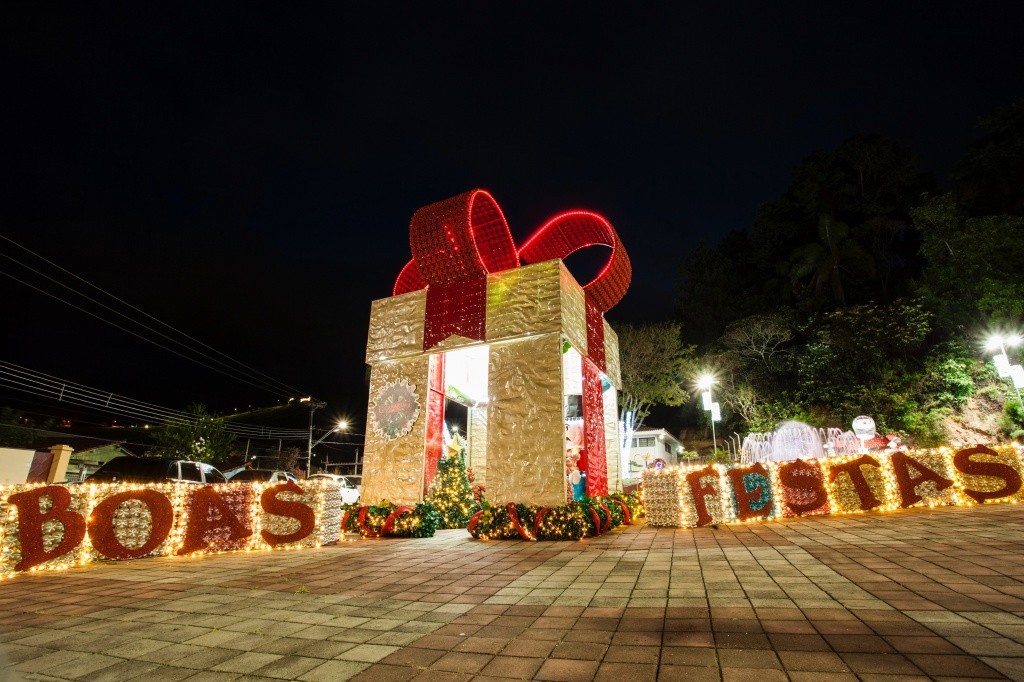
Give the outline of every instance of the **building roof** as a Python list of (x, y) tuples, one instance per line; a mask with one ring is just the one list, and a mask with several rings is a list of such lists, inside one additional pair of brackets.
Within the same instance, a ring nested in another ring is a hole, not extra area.
[(36, 450), (46, 450), (55, 445), (67, 445), (71, 447), (76, 455), (111, 446), (115, 446), (126, 454), (132, 455), (137, 454), (126, 448), (124, 441), (115, 441), (86, 437), (72, 436), (68, 437), (62, 436), (48, 436), (35, 439), (33, 446)]

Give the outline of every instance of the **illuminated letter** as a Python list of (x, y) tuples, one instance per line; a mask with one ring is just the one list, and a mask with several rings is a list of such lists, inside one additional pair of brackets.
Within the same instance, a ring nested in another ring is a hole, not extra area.
[(762, 464), (758, 463), (748, 467), (729, 469), (727, 473), (731, 479), (737, 507), (737, 517), (743, 521), (756, 518), (768, 518), (772, 512), (770, 479), (768, 472)]
[(786, 488), (783, 492), (784, 501), (791, 511), (799, 515), (820, 508), (828, 502), (828, 497), (823, 482), (820, 468), (816, 465), (800, 459), (780, 465), (779, 472), (780, 483)]
[[(105, 556), (111, 559), (131, 559), (144, 556), (160, 546), (167, 537), (173, 524), (173, 508), (166, 496), (154, 490), (132, 490), (113, 495), (103, 500), (93, 509), (88, 526), (88, 533), (93, 546)], [(136, 548), (125, 547), (117, 538), (114, 527), (114, 516), (120, 505), (130, 500), (138, 500), (147, 506), (152, 522), (149, 537), (144, 544)]]
[(304, 490), (294, 482), (289, 481), (267, 488), (261, 495), (261, 506), (264, 512), (275, 515), (290, 517), (299, 521), (299, 527), (297, 531), (286, 535), (273, 534), (266, 530), (261, 530), (262, 539), (271, 546), (299, 541), (310, 535), (315, 527), (315, 515), (313, 510), (303, 502), (283, 500), (277, 497), (278, 493), (287, 491), (299, 495), (304, 494)]
[(1022, 485), (1022, 479), (1018, 472), (1009, 465), (999, 462), (975, 461), (971, 460), (971, 455), (980, 454), (999, 456), (994, 450), (981, 445), (958, 451), (954, 457), (954, 465), (961, 473), (978, 476), (989, 476), (1003, 479), (1004, 483), (1003, 487), (998, 490), (987, 492), (973, 490), (964, 488), (964, 493), (980, 503), (988, 499), (1008, 497), (1019, 491)]
[[(916, 486), (927, 481), (934, 482), (937, 490), (941, 491), (953, 485), (953, 481), (947, 479), (910, 457), (900, 452), (893, 452), (891, 456), (891, 461), (901, 496), (901, 507), (908, 507), (922, 500), (921, 496), (916, 493)], [(910, 471), (911, 467), (917, 472), (917, 476), (912, 476)]]
[(841, 464), (831, 465), (829, 471), (829, 483), (834, 482), (840, 473), (847, 473), (858, 495), (860, 502), (860, 509), (866, 511), (881, 505), (881, 501), (875, 496), (861, 469), (863, 465), (879, 467), (879, 462), (867, 454), (857, 459)]
[(707, 509), (706, 500), (706, 495), (718, 496), (713, 485), (707, 484), (702, 484), (700, 480), (707, 476), (713, 476), (718, 477), (718, 473), (712, 466), (708, 466), (702, 469), (688, 474), (685, 478), (691, 490), (695, 508), (697, 515), (697, 526), (704, 526), (712, 522), (713, 518)]
[[(182, 546), (177, 552), (179, 556), (206, 549), (211, 542), (205, 539), (208, 531), (217, 528), (226, 528), (229, 532), (227, 540), (239, 540), (251, 535), (251, 530), (243, 524), (213, 487), (205, 486), (194, 491), (190, 496), (187, 512), (188, 521)], [(213, 519), (210, 512), (216, 510), (220, 518)]]
[[(8, 502), (18, 508), (18, 531), (21, 549), (21, 559), (14, 567), (18, 572), (61, 556), (75, 549), (82, 541), (86, 532), (86, 524), (81, 515), (70, 510), (71, 494), (65, 487), (53, 485), (9, 495)], [(44, 548), (43, 533), (43, 524), (48, 521), (56, 521), (62, 524), (64, 529), (64, 536), (57, 546), (47, 552)], [(40, 509), (40, 501), (45, 495), (50, 497), (52, 505), (49, 511), (42, 513)]]

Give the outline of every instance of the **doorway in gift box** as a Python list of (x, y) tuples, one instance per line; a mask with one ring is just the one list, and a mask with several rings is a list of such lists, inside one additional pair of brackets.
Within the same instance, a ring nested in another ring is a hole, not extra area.
[[(476, 482), (483, 483), (487, 478), (488, 395), (489, 344), (480, 344), (432, 354), (427, 409), (427, 434), (424, 491), (428, 490), (437, 471), (438, 463), (453, 439), (458, 438), (465, 448), (466, 466), (473, 471)], [(602, 479), (607, 477), (606, 471), (590, 472), (591, 464), (587, 459), (584, 393), (584, 360), (579, 351), (565, 340), (562, 345), (561, 379), (565, 437), (564, 442), (565, 498), (568, 502), (586, 495), (589, 472)], [(610, 381), (602, 377), (601, 392), (612, 390)], [(608, 403), (614, 411), (614, 397)], [(605, 464), (603, 460), (592, 465)], [(602, 415), (595, 415), (600, 422)]]

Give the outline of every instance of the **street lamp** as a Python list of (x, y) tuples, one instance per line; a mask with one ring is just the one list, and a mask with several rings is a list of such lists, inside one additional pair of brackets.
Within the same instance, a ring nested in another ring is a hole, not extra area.
[(713, 452), (717, 457), (717, 441), (715, 427), (715, 422), (721, 420), (720, 405), (712, 400), (711, 388), (715, 380), (710, 374), (704, 374), (698, 379), (697, 386), (702, 391), (703, 407), (706, 411), (710, 411), (713, 439)]
[(1024, 385), (1024, 368), (1019, 364), (1011, 365), (1006, 350), (1006, 346), (1018, 346), (1022, 341), (1021, 337), (1017, 334), (1005, 336), (998, 334), (993, 334), (988, 340), (986, 345), (987, 349), (1001, 351), (992, 358), (1000, 378), (1011, 378), (1019, 403), (1024, 411), (1024, 404), (1020, 390)]

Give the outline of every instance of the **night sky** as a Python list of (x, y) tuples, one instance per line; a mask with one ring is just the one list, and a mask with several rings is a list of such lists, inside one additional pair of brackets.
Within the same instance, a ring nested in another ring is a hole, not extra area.
[[(878, 133), (910, 148), (943, 187), (954, 162), (978, 134), (975, 119), (1024, 95), (1023, 5), (1019, 3), (652, 3), (638, 9), (631, 3), (380, 3), (337, 3), (320, 12), (279, 4), (277, 10), (178, 3), (159, 11), (145, 3), (111, 12), (85, 4), (57, 10), (32, 3), (5, 12), (2, 47), (4, 70), (3, 192), (1, 234), (208, 345), (290, 386), (328, 401), (331, 413), (365, 419), (366, 384), (363, 354), (371, 299), (386, 297), (408, 254), (408, 221), (416, 208), (475, 187), (488, 188), (502, 206), (519, 243), (555, 211), (583, 207), (603, 213), (621, 233), (636, 272), (631, 292), (608, 316), (613, 322), (670, 319), (680, 263), (693, 246), (750, 226), (758, 206), (785, 191), (792, 168), (815, 149), (831, 149), (857, 133)], [(155, 347), (1, 275), (0, 360), (175, 409), (195, 400), (222, 411), (274, 403), (288, 395), (258, 390)], [(23, 268), (25, 263), (82, 292), (87, 286), (0, 239), (0, 270), (128, 326), (128, 322)], [(0, 386), (0, 406), (27, 397)], [(30, 409), (58, 415), (61, 408), (35, 405)], [(142, 315), (104, 299), (139, 320)]]

